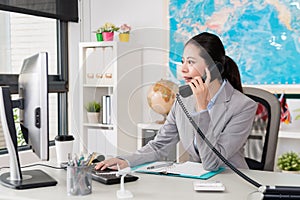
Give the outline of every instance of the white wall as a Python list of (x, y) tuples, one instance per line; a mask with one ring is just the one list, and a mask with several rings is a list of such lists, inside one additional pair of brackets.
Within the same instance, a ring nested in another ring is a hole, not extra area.
[[(143, 60), (143, 85), (140, 86), (144, 93), (143, 104), (143, 122), (152, 122), (158, 119), (162, 119), (162, 117), (152, 111), (147, 104), (147, 92), (150, 85), (162, 78), (166, 78), (168, 67), (169, 36), (168, 23), (168, 0), (128, 0), (124, 1), (118, 0), (112, 0), (108, 1), (100, 0), (82, 0), (79, 7), (80, 23), (70, 23), (69, 28), (69, 58), (70, 74), (69, 79), (70, 83), (69, 104), (69, 115), (70, 133), (77, 137), (79, 129), (78, 125), (79, 119), (75, 114), (79, 104), (79, 99), (77, 95), (79, 90), (78, 85), (78, 76), (80, 72), (78, 64), (78, 42), (96, 41), (95, 33), (93, 33), (97, 28), (107, 22), (111, 22), (118, 26), (124, 23), (130, 24), (132, 28), (130, 40), (136, 42), (144, 47)], [(115, 34), (115, 40), (118, 40), (118, 34)]]
[[(33, 150), (28, 150), (26, 151), (20, 151), (19, 154), (20, 165), (23, 166), (31, 164), (35, 162), (40, 162), (41, 160), (31, 151)], [(9, 167), (10, 165), (10, 159), (9, 154), (2, 154), (4, 155), (0, 155), (0, 167)], [(53, 165), (57, 164), (56, 161), (56, 151), (55, 146), (51, 146), (49, 150), (49, 161), (53, 161)], [(49, 164), (48, 162), (47, 164)]]

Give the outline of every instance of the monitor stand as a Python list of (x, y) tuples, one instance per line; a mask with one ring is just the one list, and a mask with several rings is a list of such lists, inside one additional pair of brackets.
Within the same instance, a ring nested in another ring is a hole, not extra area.
[(13, 107), (9, 89), (9, 87), (0, 87), (0, 117), (3, 131), (10, 160), (10, 172), (4, 173), (0, 175), (0, 180), (1, 184), (7, 187), (18, 189), (25, 189), (41, 187), (52, 186), (56, 185), (57, 181), (47, 174), (41, 170), (35, 170), (21, 171), (18, 152), (17, 142), (17, 138), (14, 120), (13, 115), (13, 110), (12, 112)]
[(10, 177), (11, 172), (3, 173), (0, 177), (1, 184), (7, 187), (15, 189), (27, 189), (41, 187), (51, 186), (55, 186), (58, 182), (55, 180), (50, 176), (41, 170), (29, 170), (27, 171), (22, 171), (22, 179), (20, 180), (12, 180)]

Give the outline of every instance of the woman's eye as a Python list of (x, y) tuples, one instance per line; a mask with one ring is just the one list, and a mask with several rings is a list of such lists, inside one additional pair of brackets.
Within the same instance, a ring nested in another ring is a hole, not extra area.
[(189, 60), (188, 63), (189, 64), (194, 64), (194, 61)]
[(183, 62), (185, 61), (181, 60), (181, 64), (185, 63)]

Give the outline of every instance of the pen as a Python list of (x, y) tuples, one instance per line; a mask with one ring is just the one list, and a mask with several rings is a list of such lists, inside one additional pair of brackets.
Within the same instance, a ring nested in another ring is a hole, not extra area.
[(147, 169), (155, 169), (165, 167), (171, 166), (174, 164), (171, 162), (169, 163), (165, 163), (151, 166), (147, 167)]
[(91, 165), (94, 158), (96, 154), (97, 153), (93, 152), (90, 157), (87, 163), (87, 166), (90, 166)]
[(83, 155), (79, 158), (78, 163), (78, 164), (76, 165), (81, 166), (84, 159), (84, 156)]

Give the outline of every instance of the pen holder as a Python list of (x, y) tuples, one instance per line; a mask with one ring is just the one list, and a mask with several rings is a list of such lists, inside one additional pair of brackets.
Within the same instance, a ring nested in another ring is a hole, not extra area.
[(67, 166), (67, 191), (68, 195), (86, 195), (91, 193), (92, 191), (92, 182), (91, 167), (89, 166)]

